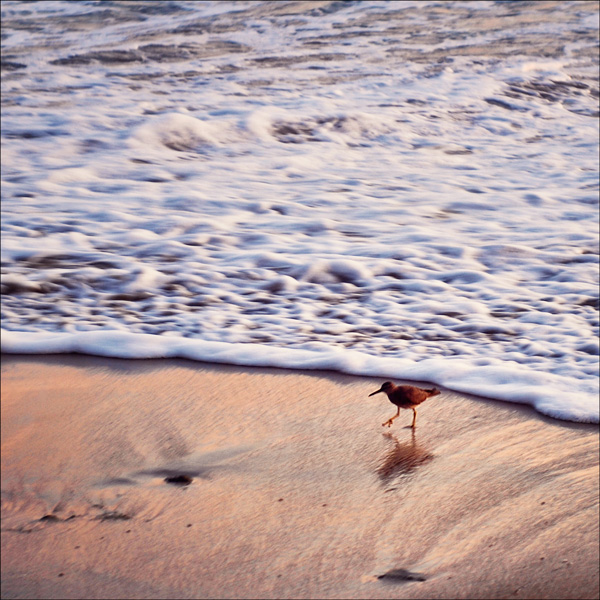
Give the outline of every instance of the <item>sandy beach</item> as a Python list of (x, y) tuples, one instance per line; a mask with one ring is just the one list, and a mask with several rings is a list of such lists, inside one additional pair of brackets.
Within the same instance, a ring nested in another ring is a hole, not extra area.
[[(74, 356), (2, 356), (2, 598), (598, 598), (598, 427), (551, 420), (523, 406), (463, 396), (446, 390), (420, 407), (416, 431), (407, 428), (413, 414), (406, 410), (390, 429), (381, 426), (396, 410), (382, 395), (368, 397), (382, 381), (330, 373), (230, 367), (178, 360), (121, 360)], [(174, 476), (189, 486), (166, 482)]]

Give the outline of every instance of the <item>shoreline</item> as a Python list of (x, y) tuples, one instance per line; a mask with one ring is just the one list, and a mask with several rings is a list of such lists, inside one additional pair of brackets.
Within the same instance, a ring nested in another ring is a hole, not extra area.
[[(391, 429), (380, 427), (396, 410), (386, 399), (368, 396), (382, 381), (332, 372), (238, 367), (175, 359), (108, 359), (84, 355), (2, 355), (2, 598), (263, 598), (598, 598), (598, 426), (546, 418), (527, 406), (470, 397), (445, 390), (421, 406), (416, 432), (406, 428), (412, 413), (404, 410)], [(191, 485), (171, 485), (165, 479), (179, 474), (191, 478)]]
[(339, 351), (333, 348), (321, 351), (295, 348), (284, 348), (263, 344), (233, 343), (117, 331), (92, 331), (75, 333), (17, 332), (2, 330), (1, 354), (29, 355), (79, 354), (107, 358), (144, 360), (157, 359), (178, 359), (240, 367), (288, 369), (294, 371), (329, 371), (359, 377), (378, 377), (384, 380), (400, 378), (406, 381), (418, 381), (463, 394), (530, 405), (539, 412), (551, 417), (573, 422), (598, 424), (600, 418), (598, 401), (598, 378), (579, 380), (552, 373), (538, 372), (513, 361), (502, 362), (496, 359), (485, 359), (483, 363), (457, 357), (432, 357), (417, 361), (387, 356), (376, 356), (353, 350)]
[[(296, 374), (306, 376), (329, 378), (334, 381), (347, 379), (369, 381), (378, 387), (387, 376), (367, 376), (345, 373), (332, 369), (293, 369), (288, 367), (243, 365), (178, 357), (126, 358), (76, 352), (35, 353), (0, 352), (0, 363), (5, 364), (20, 362), (72, 366), (78, 368), (103, 368), (107, 366), (120, 369), (129, 372), (136, 370), (153, 370), (164, 365), (178, 366), (191, 369), (222, 369), (226, 372), (249, 371), (269, 375)], [(522, 412), (524, 416), (537, 419), (548, 424), (561, 425), (578, 430), (599, 430), (599, 423), (591, 422), (574, 421), (551, 416), (540, 412), (530, 404), (479, 395), (450, 389), (429, 379), (388, 378), (400, 382), (421, 387), (437, 387), (445, 393), (464, 398), (473, 401), (508, 407), (517, 412)], [(386, 399), (383, 395), (379, 400)]]

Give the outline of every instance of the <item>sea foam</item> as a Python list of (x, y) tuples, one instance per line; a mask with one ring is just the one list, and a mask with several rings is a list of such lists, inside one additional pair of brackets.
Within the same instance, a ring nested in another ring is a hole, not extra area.
[(64, 2), (22, 4), (2, 2), (2, 349), (6, 352), (85, 352), (133, 358), (173, 356), (250, 365), (328, 369), (371, 376), (426, 381), (460, 391), (529, 404), (557, 418), (598, 422), (598, 401), (598, 5), (587, 2), (558, 3), (420, 2), (194, 2), (97, 4)]

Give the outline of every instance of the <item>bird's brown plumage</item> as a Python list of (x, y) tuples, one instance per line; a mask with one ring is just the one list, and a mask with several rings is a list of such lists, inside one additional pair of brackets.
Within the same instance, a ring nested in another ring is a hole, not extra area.
[(397, 414), (381, 425), (386, 425), (391, 426), (394, 419), (398, 417), (401, 408), (413, 410), (413, 419), (412, 426), (414, 429), (416, 422), (416, 407), (426, 400), (430, 397), (440, 394), (439, 390), (435, 388), (427, 389), (419, 388), (415, 386), (405, 385), (396, 385), (388, 381), (383, 383), (380, 389), (370, 394), (372, 396), (381, 392), (386, 393), (390, 401), (398, 407)]

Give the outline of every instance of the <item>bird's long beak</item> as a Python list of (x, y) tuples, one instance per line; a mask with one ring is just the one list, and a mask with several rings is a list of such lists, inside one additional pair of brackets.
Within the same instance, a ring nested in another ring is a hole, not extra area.
[(370, 397), (378, 393), (383, 392), (383, 389), (380, 389), (376, 391), (370, 394), (369, 393), (369, 397)]

